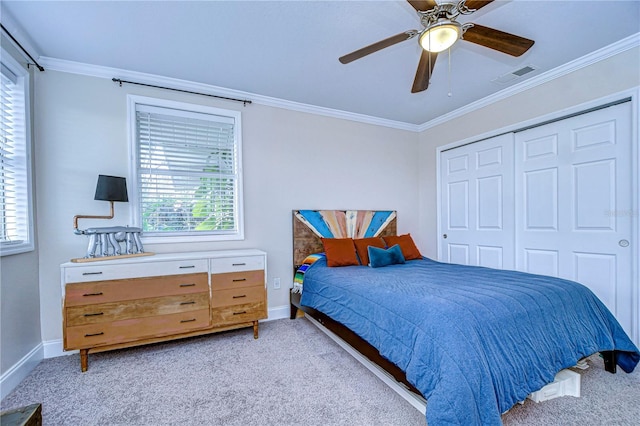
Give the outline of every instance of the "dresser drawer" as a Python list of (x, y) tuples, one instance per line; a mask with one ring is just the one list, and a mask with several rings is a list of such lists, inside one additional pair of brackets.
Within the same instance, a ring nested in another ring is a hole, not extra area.
[(111, 265), (107, 265), (93, 264), (89, 266), (85, 266), (69, 268), (65, 268), (64, 273), (64, 278), (66, 283), (103, 281), (141, 277), (175, 275), (208, 272), (208, 265), (206, 259), (198, 259), (194, 260), (169, 261), (149, 263), (138, 263)]
[(250, 287), (260, 285), (264, 287), (265, 283), (264, 278), (264, 270), (255, 270), (251, 271), (233, 272), (228, 273), (214, 274), (211, 275), (211, 286), (213, 290), (217, 290), (230, 289), (244, 287)]
[(210, 260), (211, 264), (211, 273), (215, 274), (242, 271), (263, 270), (265, 269), (264, 258), (263, 256), (240, 256), (236, 257), (214, 258)]
[(121, 301), (141, 299), (151, 296), (164, 296), (209, 292), (208, 277), (206, 273), (174, 275), (160, 277), (154, 277), (92, 282), (93, 283), (74, 283), (65, 285), (65, 307), (92, 304), (97, 304)]
[(205, 309), (209, 309), (209, 293), (195, 293), (184, 295), (158, 297), (133, 300), (126, 302), (115, 302), (67, 307), (65, 311), (66, 326), (72, 326), (102, 323), (127, 319), (187, 312)]
[(258, 302), (217, 308), (212, 308), (212, 323), (213, 327), (244, 322), (248, 322), (267, 318), (266, 309), (266, 303), (263, 301)]
[(64, 350), (90, 348), (133, 341), (145, 338), (151, 338), (175, 334), (210, 327), (209, 309), (158, 316), (123, 320), (107, 323), (66, 327), (65, 344)]
[(212, 294), (211, 307), (214, 308), (244, 304), (250, 304), (258, 302), (264, 302), (265, 298), (265, 288), (262, 286), (244, 287), (233, 289), (221, 290), (213, 291)]

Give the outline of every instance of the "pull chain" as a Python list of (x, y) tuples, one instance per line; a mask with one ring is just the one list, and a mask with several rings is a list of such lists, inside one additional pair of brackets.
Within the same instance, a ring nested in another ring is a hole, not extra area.
[(448, 82), (449, 88), (448, 97), (452, 97), (451, 82), (451, 49), (449, 46), (448, 51)]

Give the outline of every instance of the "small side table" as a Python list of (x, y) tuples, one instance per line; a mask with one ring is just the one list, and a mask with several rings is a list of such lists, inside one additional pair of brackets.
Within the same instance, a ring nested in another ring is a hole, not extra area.
[(38, 403), (15, 409), (4, 411), (0, 414), (0, 424), (3, 426), (42, 426), (42, 419), (41, 404)]

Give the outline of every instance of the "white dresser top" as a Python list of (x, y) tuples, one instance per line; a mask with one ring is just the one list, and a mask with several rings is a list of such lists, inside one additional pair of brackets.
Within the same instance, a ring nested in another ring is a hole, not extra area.
[(118, 265), (138, 263), (143, 263), (197, 259), (206, 259), (232, 257), (245, 256), (254, 256), (258, 255), (263, 256), (267, 254), (265, 252), (257, 249), (235, 249), (233, 250), (197, 251), (193, 252), (167, 253), (163, 253), (146, 256), (123, 258), (118, 258), (112, 259), (108, 258), (91, 262), (68, 262), (61, 264), (61, 268), (73, 268), (80, 267)]

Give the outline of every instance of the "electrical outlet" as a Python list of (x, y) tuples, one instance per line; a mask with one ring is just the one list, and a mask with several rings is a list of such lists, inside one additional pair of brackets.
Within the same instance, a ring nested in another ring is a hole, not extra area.
[(275, 278), (274, 277), (273, 283), (274, 289), (280, 289), (281, 285), (281, 281), (279, 277)]

